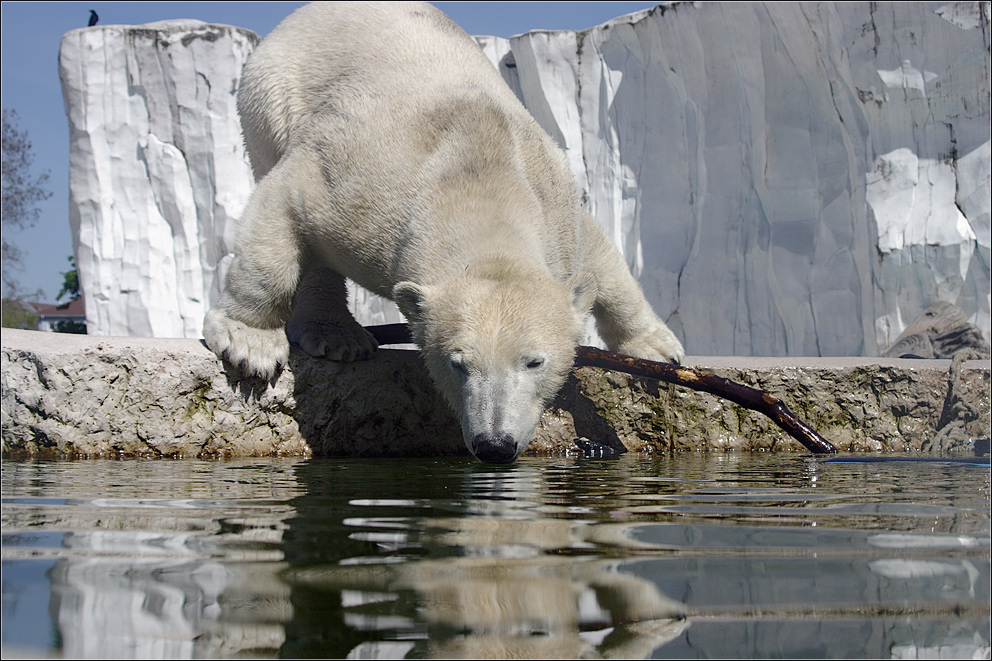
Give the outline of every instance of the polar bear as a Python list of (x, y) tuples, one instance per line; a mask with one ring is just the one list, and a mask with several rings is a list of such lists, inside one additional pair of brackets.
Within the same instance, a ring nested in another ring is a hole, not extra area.
[(298, 9), (264, 39), (245, 65), (237, 106), (257, 185), (242, 216), (224, 292), (204, 319), (204, 337), (209, 348), (246, 374), (272, 379), (288, 358), (290, 340), (311, 355), (346, 361), (368, 358), (377, 344), (348, 311), (345, 278), (395, 302), (406, 318), (433, 379), (460, 419), (466, 446), (480, 461), (513, 463), (528, 444), (544, 408), (566, 380), (588, 314), (594, 315), (600, 335), (611, 349), (649, 359), (679, 362), (684, 354), (681, 343), (651, 309), (619, 253), (583, 209), (563, 152), (529, 115), (475, 42), (444, 14), (429, 4), (413, 2), (314, 3)]

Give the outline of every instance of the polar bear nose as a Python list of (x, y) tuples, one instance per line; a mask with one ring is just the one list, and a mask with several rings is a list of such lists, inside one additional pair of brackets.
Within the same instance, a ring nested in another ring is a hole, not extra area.
[(472, 449), (474, 455), (481, 461), (487, 463), (513, 463), (517, 456), (517, 449), (513, 437), (508, 434), (491, 434), (479, 433), (473, 438)]

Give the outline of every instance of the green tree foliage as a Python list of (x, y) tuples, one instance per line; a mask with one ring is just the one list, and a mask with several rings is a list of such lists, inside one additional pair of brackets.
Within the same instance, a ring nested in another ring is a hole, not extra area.
[(16, 328), (33, 330), (37, 328), (38, 320), (38, 316), (30, 312), (22, 305), (21, 301), (7, 298), (2, 298), (2, 327), (7, 328)]
[[(63, 284), (55, 300), (60, 300), (63, 296), (68, 295), (69, 297), (68, 301), (58, 306), (61, 309), (67, 308), (71, 302), (80, 298), (82, 294), (79, 289), (78, 278), (78, 272), (75, 265), (73, 256), (69, 256), (68, 260), (72, 268), (68, 271), (62, 272), (63, 280)], [(87, 333), (85, 322), (70, 320), (65, 320), (54, 323), (54, 331), (62, 333), (83, 334)]]
[(17, 112), (3, 107), (2, 114), (2, 239), (3, 282), (6, 298), (17, 298), (18, 284), (11, 271), (23, 267), (23, 256), (20, 250), (7, 239), (11, 229), (23, 229), (33, 226), (37, 221), (41, 213), (36, 204), (52, 196), (46, 187), (50, 173), (46, 171), (35, 176), (32, 172), (33, 157), (32, 148), (26, 132), (19, 129)]
[(63, 284), (55, 300), (61, 300), (64, 295), (68, 295), (70, 300), (66, 303), (79, 299), (82, 295), (79, 289), (78, 276), (78, 272), (74, 262), (74, 257), (69, 255), (68, 260), (72, 268), (66, 272), (62, 272), (63, 280)]

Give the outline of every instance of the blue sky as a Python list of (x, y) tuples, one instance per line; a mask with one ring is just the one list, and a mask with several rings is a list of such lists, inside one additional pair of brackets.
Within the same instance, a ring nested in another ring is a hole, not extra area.
[[(139, 24), (166, 19), (191, 18), (248, 28), (263, 36), (303, 2), (3, 2), (0, 6), (2, 107), (18, 111), (21, 130), (26, 130), (33, 147), (35, 172), (49, 170), (52, 197), (40, 205), (41, 217), (35, 228), (13, 232), (7, 237), (25, 253), (25, 269), (16, 274), (24, 291), (44, 290), (42, 301), (53, 303), (62, 283), (61, 273), (68, 269), (67, 257), (72, 254), (72, 241), (68, 223), (68, 132), (57, 68), (57, 59), (61, 37), (66, 31), (86, 26), (91, 8), (99, 14), (101, 24)], [(585, 29), (628, 13), (655, 6), (658, 2), (440, 2), (436, 4), (469, 33), (507, 37), (537, 29)]]

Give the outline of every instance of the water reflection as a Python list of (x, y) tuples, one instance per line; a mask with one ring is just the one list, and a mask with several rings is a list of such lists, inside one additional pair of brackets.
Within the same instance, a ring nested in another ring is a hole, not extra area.
[[(506, 657), (573, 657), (608, 652), (619, 657), (642, 657), (683, 630), (682, 605), (665, 597), (652, 584), (619, 571), (620, 561), (600, 559), (595, 552), (602, 540), (622, 541), (621, 531), (612, 526), (594, 526), (584, 519), (552, 518), (557, 506), (548, 507), (541, 495), (548, 486), (546, 474), (533, 465), (498, 471), (470, 465), (460, 467), (453, 484), (434, 479), (435, 469), (423, 472), (429, 484), (393, 484), (391, 491), (414, 498), (375, 499), (378, 485), (355, 484), (347, 491), (359, 494), (348, 501), (350, 515), (339, 519), (334, 508), (324, 508), (317, 487), (308, 494), (319, 499), (300, 504), (297, 522), (331, 519), (350, 529), (346, 537), (355, 546), (319, 549), (285, 574), (297, 594), (308, 603), (328, 602), (331, 609), (341, 609), (346, 627), (369, 635), (356, 647), (362, 655), (397, 649), (387, 638), (404, 638), (416, 655), (477, 658)], [(289, 655), (318, 653), (306, 644), (327, 627), (318, 619), (312, 629), (294, 627)], [(433, 518), (423, 518), (430, 501), (444, 503), (449, 512), (433, 512)], [(396, 516), (397, 510), (410, 509), (410, 516)], [(311, 505), (322, 511), (306, 512)]]
[[(278, 576), (283, 555), (280, 546), (286, 519), (293, 511), (285, 499), (301, 492), (292, 477), (292, 464), (263, 466), (190, 462), (101, 462), (5, 463), (3, 467), (4, 646), (27, 651), (42, 642), (22, 630), (35, 628), (37, 612), (17, 608), (18, 589), (8, 585), (7, 578), (29, 573), (41, 562), (51, 589), (47, 607), (52, 632), (50, 645), (69, 658), (185, 658), (229, 655), (249, 649), (278, 649), (284, 641), (283, 622), (290, 618), (288, 586)], [(45, 542), (18, 540), (25, 535)]]
[(69, 657), (410, 657), (834, 657), (989, 656), (989, 469), (927, 464), (824, 464), (805, 457), (764, 455), (677, 455), (671, 458), (625, 457), (617, 461), (528, 459), (509, 467), (489, 467), (466, 460), (168, 462), (164, 461), (3, 463), (3, 654), (54, 652)]

